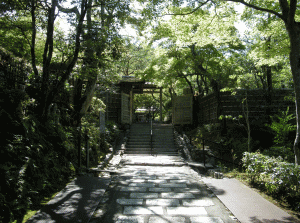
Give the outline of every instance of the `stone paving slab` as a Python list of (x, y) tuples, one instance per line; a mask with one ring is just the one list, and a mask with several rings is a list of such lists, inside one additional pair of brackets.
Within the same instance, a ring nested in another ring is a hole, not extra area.
[(186, 198), (195, 198), (195, 194), (194, 196), (193, 194), (188, 192), (184, 193), (171, 192), (169, 193), (161, 193), (162, 198), (175, 198), (179, 199)]
[(191, 217), (190, 219), (191, 223), (224, 223), (220, 217)]
[(188, 184), (191, 182), (188, 180), (182, 180), (176, 179), (178, 180), (172, 180), (171, 178), (170, 183), (184, 183)]
[(149, 219), (149, 223), (185, 223), (185, 218), (183, 217), (172, 217), (157, 216), (153, 217), (150, 217)]
[(182, 188), (186, 188), (188, 186), (186, 184), (172, 183), (167, 183), (165, 184), (159, 184), (159, 187), (176, 188), (178, 188), (178, 187)]
[(149, 188), (149, 192), (171, 192), (171, 188)]
[(144, 217), (138, 216), (118, 216), (117, 219), (114, 220), (115, 223), (144, 223), (145, 221), (144, 222)]
[(165, 179), (159, 179), (157, 180), (148, 180), (148, 182), (160, 184), (167, 183), (167, 180)]
[(129, 186), (136, 187), (153, 187), (156, 185), (153, 183), (139, 183), (133, 182), (135, 183), (130, 183)]
[(167, 214), (172, 215), (176, 215), (193, 216), (197, 216), (202, 215), (207, 216), (208, 214), (204, 207), (166, 207), (167, 211)]
[(123, 205), (143, 205), (143, 199), (117, 199), (117, 203)]
[(164, 214), (163, 209), (162, 207), (156, 206), (144, 206), (146, 207), (140, 206), (126, 206), (125, 208), (124, 206), (124, 210), (123, 214), (126, 215), (126, 214), (131, 215), (162, 215)]
[(140, 192), (146, 192), (147, 190), (147, 188), (141, 187), (123, 187), (119, 190), (126, 192), (125, 191), (129, 192), (130, 191), (135, 192), (139, 191)]
[(177, 199), (146, 199), (146, 205), (153, 206), (178, 206), (179, 204), (179, 200)]
[(187, 193), (196, 194), (202, 193), (202, 191), (196, 188), (174, 188), (173, 191), (176, 192), (183, 192)]
[(131, 193), (130, 196), (130, 198), (158, 198), (158, 193)]
[(203, 199), (190, 199), (188, 200), (182, 200), (183, 206), (202, 206), (200, 207), (208, 206), (212, 206), (215, 204), (211, 201), (213, 200)]

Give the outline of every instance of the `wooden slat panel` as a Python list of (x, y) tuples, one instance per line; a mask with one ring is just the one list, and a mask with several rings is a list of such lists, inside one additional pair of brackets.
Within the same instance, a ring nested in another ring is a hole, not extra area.
[(193, 95), (185, 95), (183, 96), (175, 96), (173, 102), (173, 124), (192, 124), (193, 120), (192, 114), (193, 112)]
[(290, 106), (290, 113), (295, 113), (295, 105), (293, 101), (283, 100), (287, 96), (293, 96), (293, 90), (284, 89), (274, 90), (272, 96), (271, 105), (268, 105), (266, 98), (266, 91), (261, 89), (257, 90), (237, 90), (235, 96), (230, 92), (220, 92), (219, 99), (219, 105), (215, 94), (211, 94), (202, 98), (198, 99), (199, 105), (199, 109), (198, 113), (199, 121), (204, 124), (213, 122), (218, 120), (218, 106), (220, 106), (220, 110), (222, 115), (231, 115), (235, 117), (239, 115), (244, 115), (242, 104), (243, 99), (245, 98), (247, 92), (247, 99), (249, 114), (249, 119), (259, 118), (267, 115), (266, 111), (271, 112), (268, 114), (275, 114), (279, 111), (286, 111), (287, 107)]

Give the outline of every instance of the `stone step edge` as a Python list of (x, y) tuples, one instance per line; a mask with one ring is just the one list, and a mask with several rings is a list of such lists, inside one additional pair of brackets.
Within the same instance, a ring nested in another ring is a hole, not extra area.
[(142, 163), (136, 162), (132, 163), (128, 162), (128, 163), (126, 162), (123, 164), (127, 165), (136, 166), (134, 165), (139, 166), (175, 166), (182, 167), (180, 166), (185, 166), (188, 164), (181, 162), (183, 163)]

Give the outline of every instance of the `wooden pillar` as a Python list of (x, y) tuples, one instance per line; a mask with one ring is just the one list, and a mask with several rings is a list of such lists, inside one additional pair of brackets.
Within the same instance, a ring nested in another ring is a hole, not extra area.
[(164, 121), (162, 119), (162, 88), (160, 88), (160, 122)]
[(105, 94), (106, 107), (106, 111), (105, 116), (106, 114), (106, 118), (107, 122), (109, 119), (108, 112), (109, 114), (108, 110), (110, 109), (109, 106), (110, 106), (108, 102), (109, 102), (109, 96), (110, 96), (107, 91)]
[(133, 98), (134, 96), (133, 91), (131, 88), (130, 95), (130, 126), (132, 124), (133, 120)]

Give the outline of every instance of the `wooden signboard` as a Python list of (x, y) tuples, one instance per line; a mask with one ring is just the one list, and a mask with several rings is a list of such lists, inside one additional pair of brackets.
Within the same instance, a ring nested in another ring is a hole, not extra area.
[(193, 95), (191, 94), (187, 95), (181, 96), (175, 96), (173, 99), (173, 123), (174, 125), (187, 124), (192, 124), (193, 120), (193, 115), (192, 117), (193, 111)]
[(130, 124), (130, 96), (128, 94), (122, 93), (121, 94), (121, 123), (124, 124)]

